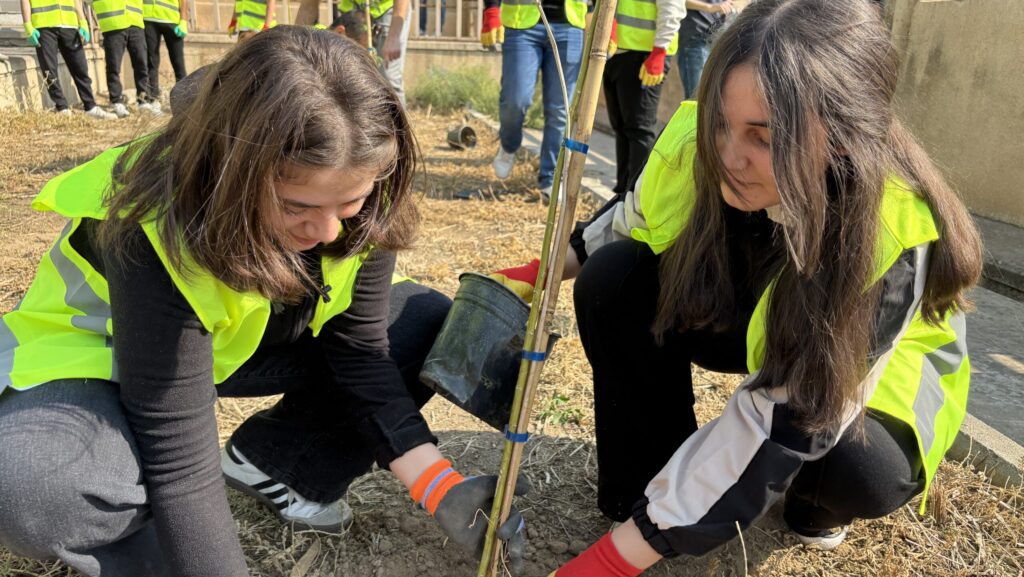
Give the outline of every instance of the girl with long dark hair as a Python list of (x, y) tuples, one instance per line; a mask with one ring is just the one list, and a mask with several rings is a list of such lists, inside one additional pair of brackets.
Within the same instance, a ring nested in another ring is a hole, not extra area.
[[(451, 304), (444, 295), (407, 281), (392, 286), (396, 251), (409, 246), (419, 218), (409, 190), (418, 157), (411, 128), (399, 100), (364, 49), (331, 32), (283, 26), (241, 43), (204, 74), (195, 97), (160, 132), (114, 149), (48, 182), (32, 206), (68, 217), (68, 225), (43, 259), (25, 298), (0, 323), (0, 543), (16, 553), (39, 559), (59, 559), (89, 576), (249, 576), (222, 481), (267, 504), (280, 519), (297, 527), (338, 532), (349, 524), (353, 514), (343, 500), (350, 483), (376, 463), (394, 473), (454, 541), (473, 552), (481, 548), (485, 523), (472, 523), (478, 509), (490, 510), (495, 477), (462, 478), (442, 456), (419, 409), (432, 393), (418, 382), (418, 371)], [(219, 450), (214, 405), (218, 396), (265, 396), (284, 393), (275, 405), (248, 418)], [(503, 532), (515, 561), (522, 547), (518, 512)]]
[[(758, 0), (718, 37), (702, 77), (697, 104), (685, 101), (658, 140), (634, 192), (598, 215), (574, 240), (571, 263), (582, 262), (574, 299), (582, 340), (594, 374), (600, 509), (622, 525), (553, 574), (559, 577), (633, 576), (663, 557), (702, 554), (731, 539), (783, 498), (785, 523), (806, 543), (829, 549), (841, 543), (852, 519), (885, 516), (927, 489), (964, 416), (970, 370), (964, 331), (965, 293), (978, 279), (981, 267), (980, 241), (968, 212), (893, 112), (898, 60), (878, 12), (867, 0)], [(713, 371), (748, 373), (719, 418), (698, 428), (692, 407), (691, 361)]]

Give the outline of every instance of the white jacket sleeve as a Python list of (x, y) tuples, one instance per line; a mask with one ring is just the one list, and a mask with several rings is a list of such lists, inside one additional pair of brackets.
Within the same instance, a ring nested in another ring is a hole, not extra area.
[(686, 16), (685, 0), (657, 0), (657, 16), (654, 46), (667, 49), (676, 36), (680, 27), (681, 20)]

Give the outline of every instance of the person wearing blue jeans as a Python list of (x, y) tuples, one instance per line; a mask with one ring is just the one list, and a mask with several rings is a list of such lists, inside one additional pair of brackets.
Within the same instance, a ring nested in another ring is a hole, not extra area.
[(725, 16), (737, 12), (731, 0), (686, 0), (685, 5), (687, 11), (686, 16), (682, 21), (679, 32), (679, 47), (677, 59), (681, 79), (686, 100), (694, 100), (704, 65), (710, 54), (711, 35), (724, 21)]
[[(500, 179), (508, 178), (514, 164), (516, 151), (521, 147), (525, 116), (532, 102), (538, 71), (541, 75), (544, 112), (544, 130), (540, 156), (540, 166), (537, 183), (545, 200), (549, 197), (554, 177), (554, 170), (566, 123), (568, 107), (563, 98), (554, 51), (551, 46), (544, 26), (540, 21), (540, 11), (533, 2), (507, 1), (499, 9), (497, 0), (487, 0), (480, 42), (486, 47), (504, 41), (502, 52), (502, 77), (499, 113), (500, 127), (499, 131), (500, 147), (494, 162), (495, 173)], [(560, 63), (564, 74), (567, 94), (573, 94), (582, 58), (586, 2), (574, 0), (543, 0), (542, 6), (556, 41)]]

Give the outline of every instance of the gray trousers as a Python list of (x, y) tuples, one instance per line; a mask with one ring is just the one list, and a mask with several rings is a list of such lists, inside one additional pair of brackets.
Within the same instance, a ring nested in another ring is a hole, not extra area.
[(0, 531), (0, 543), (18, 555), (38, 559), (58, 559), (88, 576), (119, 577), (167, 576), (154, 525), (150, 520), (147, 496), (134, 439), (120, 403), (117, 385), (101, 379), (55, 381), (25, 391), (0, 393)]
[[(399, 58), (385, 66), (381, 60), (380, 70), (396, 92), (403, 106), (406, 104), (403, 81), (404, 67), (408, 46), (408, 41), (411, 25), (409, 19), (411, 12), (411, 6), (409, 12), (406, 16), (400, 40), (401, 54)], [(390, 31), (393, 9), (388, 11), (372, 23), (374, 47), (379, 56), (383, 55), (384, 45)]]

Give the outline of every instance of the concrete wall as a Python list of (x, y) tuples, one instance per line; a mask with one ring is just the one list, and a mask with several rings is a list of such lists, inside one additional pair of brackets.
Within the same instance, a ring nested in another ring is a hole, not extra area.
[[(52, 108), (53, 104), (46, 94), (38, 68), (35, 50), (26, 46), (18, 31), (0, 31), (0, 49), (4, 53), (0, 58), (0, 108), (15, 108), (19, 110)], [(472, 66), (483, 66), (496, 84), (500, 80), (501, 66), (501, 54), (483, 50), (475, 40), (424, 40), (411, 40), (406, 61), (405, 82), (407, 89), (415, 85), (431, 65), (454, 70)], [(196, 33), (189, 35), (185, 51), (187, 71), (215, 61), (236, 43), (225, 35)], [(104, 61), (101, 48), (86, 49), (93, 90), (101, 107), (108, 104)], [(61, 85), (72, 106), (79, 103), (72, 80), (64, 66), (63, 61), (59, 59), (61, 70)], [(130, 100), (135, 96), (130, 60), (125, 56), (122, 63), (121, 79)], [(173, 85), (173, 76), (166, 53), (162, 51), (161, 86), (165, 92)]]
[(1024, 226), (1024, 57), (1024, 0), (890, 0), (893, 38), (903, 57), (897, 96), (900, 115), (953, 182), (973, 212), (1001, 221)]

